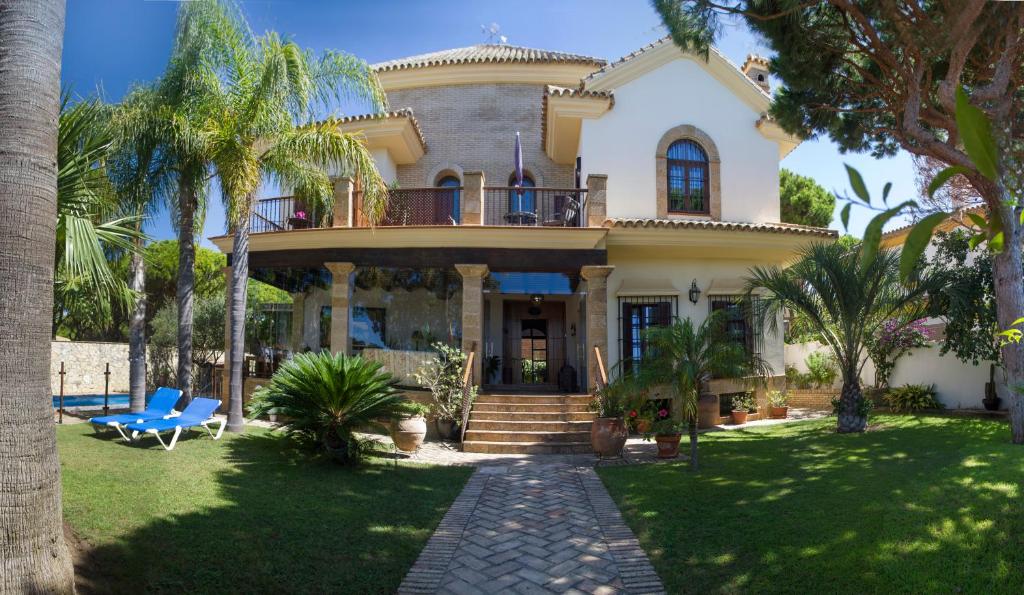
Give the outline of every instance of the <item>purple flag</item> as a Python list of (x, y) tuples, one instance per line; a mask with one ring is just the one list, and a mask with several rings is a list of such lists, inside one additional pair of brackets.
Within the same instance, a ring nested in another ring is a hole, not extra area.
[(516, 134), (514, 159), (515, 163), (515, 186), (522, 186), (524, 174), (523, 173), (523, 160), (520, 136), (518, 130)]

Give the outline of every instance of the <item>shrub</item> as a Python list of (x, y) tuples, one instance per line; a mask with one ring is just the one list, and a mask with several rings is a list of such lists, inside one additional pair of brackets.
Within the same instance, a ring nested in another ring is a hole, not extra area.
[(801, 373), (794, 365), (787, 365), (785, 369), (785, 373), (787, 380), (787, 384), (789, 388), (802, 389), (807, 389), (811, 388), (811, 381), (808, 374)]
[(831, 387), (838, 376), (838, 368), (834, 357), (824, 352), (813, 352), (805, 358), (805, 363), (808, 369), (807, 377), (810, 382), (816, 388), (824, 388)]
[(770, 406), (778, 408), (787, 406), (788, 402), (788, 396), (785, 391), (773, 390), (768, 393), (768, 399)]
[(885, 395), (885, 401), (895, 411), (904, 411), (911, 412), (929, 409), (941, 409), (942, 405), (938, 402), (934, 385), (927, 386), (923, 385), (908, 384), (898, 388), (890, 388)]
[(281, 366), (267, 385), (256, 391), (249, 406), (250, 416), (257, 417), (274, 413), (287, 420), (282, 426), (287, 434), (328, 452), (343, 462), (358, 462), (368, 442), (355, 436), (357, 430), (376, 427), (384, 431), (381, 420), (407, 415), (412, 405), (394, 389), (394, 378), (382, 370), (381, 364), (356, 357), (320, 352), (297, 354)]
[[(460, 420), (462, 413), (463, 390), (462, 379), (468, 355), (458, 348), (438, 342), (432, 345), (436, 353), (435, 358), (423, 366), (415, 373), (416, 380), (423, 386), (431, 391), (434, 414), (438, 419), (448, 421)], [(470, 403), (476, 398), (477, 387), (473, 386), (470, 389)]]
[(650, 440), (652, 436), (661, 436), (680, 435), (686, 428), (686, 424), (680, 421), (673, 420), (667, 408), (660, 408), (654, 415), (654, 419), (651, 425), (650, 431), (644, 434), (645, 440)]
[(639, 380), (637, 376), (627, 371), (620, 371), (609, 383), (596, 391), (594, 399), (590, 405), (590, 409), (597, 413), (597, 417), (623, 417), (626, 411), (632, 409), (640, 394)]

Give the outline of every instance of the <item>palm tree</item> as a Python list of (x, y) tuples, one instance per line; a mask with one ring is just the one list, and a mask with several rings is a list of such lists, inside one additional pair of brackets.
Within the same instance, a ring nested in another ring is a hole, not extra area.
[(54, 291), (55, 295), (54, 326), (55, 332), (68, 311), (84, 308), (106, 321), (111, 319), (113, 308), (127, 309), (134, 299), (126, 282), (112, 271), (110, 254), (120, 252), (130, 252), (138, 235), (134, 228), (139, 218), (123, 214), (107, 175), (107, 164), (111, 154), (114, 137), (111, 121), (111, 108), (98, 99), (85, 100), (72, 104), (66, 93), (62, 99), (57, 141), (58, 185)]
[(765, 378), (772, 370), (757, 353), (748, 353), (744, 345), (728, 334), (723, 311), (715, 311), (698, 326), (689, 318), (674, 321), (671, 325), (651, 328), (646, 333), (648, 348), (636, 374), (642, 387), (666, 387), (674, 402), (679, 404), (682, 418), (688, 425), (690, 445), (690, 466), (695, 472), (698, 468), (698, 435), (697, 428), (699, 396), (712, 378)]
[(44, 592), (69, 593), (75, 589), (70, 553), (63, 537), (60, 474), (50, 396), (50, 345), (57, 208), (57, 125), (60, 109), (60, 70), (65, 10), (65, 2), (41, 2), (29, 0), (0, 0), (0, 151), (0, 271), (0, 317), (9, 324), (0, 335), (0, 523), (0, 593)]
[(208, 146), (226, 205), (233, 236), (231, 277), (229, 410), (227, 428), (231, 432), (245, 429), (242, 407), (242, 371), (248, 263), (249, 227), (259, 185), (266, 177), (294, 190), (296, 196), (328, 215), (333, 203), (333, 188), (325, 168), (347, 168), (355, 171), (363, 190), (363, 202), (377, 219), (382, 214), (386, 187), (359, 135), (339, 132), (337, 119), (311, 120), (315, 111), (343, 99), (362, 100), (376, 111), (385, 108), (386, 101), (376, 76), (365, 62), (348, 55), (329, 52), (317, 57), (272, 32), (250, 44), (243, 35), (232, 38), (231, 59), (220, 65), (204, 62), (201, 79), (209, 85), (198, 96), (203, 97), (204, 126), (201, 134)]
[(154, 87), (144, 86), (132, 90), (115, 110), (113, 118), (114, 146), (108, 168), (108, 176), (112, 182), (122, 211), (135, 218), (133, 249), (130, 255), (129, 276), (129, 287), (134, 295), (134, 305), (131, 309), (128, 322), (129, 344), (129, 390), (131, 411), (142, 411), (145, 407), (146, 379), (146, 337), (145, 333), (146, 313), (144, 238), (142, 227), (145, 220), (154, 214), (163, 203), (171, 180), (164, 156), (162, 130), (155, 116), (159, 111), (159, 98)]
[(762, 288), (769, 292), (761, 301), (760, 318), (777, 332), (777, 322), (785, 308), (802, 314), (819, 333), (822, 341), (831, 351), (839, 365), (843, 383), (839, 406), (837, 428), (840, 433), (864, 432), (870, 404), (865, 402), (860, 385), (860, 376), (865, 360), (866, 342), (889, 318), (912, 322), (928, 315), (930, 295), (941, 289), (944, 283), (940, 275), (919, 273), (907, 283), (901, 281), (898, 252), (884, 249), (869, 261), (862, 260), (858, 248), (850, 249), (837, 244), (815, 243), (801, 250), (798, 261), (787, 270), (774, 266), (753, 268), (748, 279), (748, 289)]
[(207, 184), (212, 156), (206, 138), (200, 133), (201, 113), (198, 108), (206, 99), (203, 93), (210, 89), (202, 78), (210, 72), (202, 64), (218, 64), (229, 58), (229, 50), (250, 36), (233, 3), (210, 0), (182, 3), (179, 12), (175, 40), (169, 64), (159, 88), (161, 104), (157, 112), (166, 144), (166, 160), (177, 179), (177, 199), (167, 202), (178, 237), (179, 260), (176, 299), (178, 318), (177, 386), (182, 391), (184, 404), (190, 401), (192, 386), (195, 267), (195, 234), (202, 230), (206, 204)]

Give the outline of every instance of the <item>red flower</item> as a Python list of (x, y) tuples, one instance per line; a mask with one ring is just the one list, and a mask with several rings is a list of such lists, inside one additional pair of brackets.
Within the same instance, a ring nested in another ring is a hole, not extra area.
[(636, 417), (638, 414), (636, 410), (631, 410), (629, 415), (631, 416), (629, 417)]

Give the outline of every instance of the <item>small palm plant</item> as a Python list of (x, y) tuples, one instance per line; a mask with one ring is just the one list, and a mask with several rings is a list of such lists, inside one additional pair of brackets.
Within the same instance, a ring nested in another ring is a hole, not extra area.
[(647, 333), (648, 349), (640, 365), (638, 376), (642, 385), (648, 387), (664, 387), (680, 407), (683, 421), (688, 422), (690, 443), (690, 466), (694, 471), (698, 469), (697, 446), (697, 422), (699, 397), (707, 382), (714, 377), (725, 378), (764, 377), (771, 373), (770, 367), (756, 353), (748, 353), (744, 346), (727, 333), (724, 312), (716, 311), (697, 326), (691, 319), (677, 320), (669, 326), (651, 328)]
[(384, 431), (383, 420), (403, 415), (408, 411), (408, 400), (395, 390), (393, 377), (382, 370), (381, 364), (357, 357), (321, 352), (298, 354), (281, 366), (268, 385), (256, 391), (249, 406), (250, 416), (257, 417), (273, 413), (286, 419), (282, 426), (286, 433), (324, 449), (343, 462), (357, 463), (365, 449), (366, 441), (357, 437), (356, 431), (376, 427)]
[(836, 359), (843, 384), (838, 410), (837, 432), (844, 433), (865, 431), (871, 404), (864, 397), (859, 383), (869, 341), (889, 320), (916, 321), (930, 313), (930, 295), (936, 295), (945, 285), (945, 276), (917, 269), (908, 281), (901, 279), (899, 251), (882, 250), (871, 260), (863, 259), (858, 249), (848, 249), (839, 244), (816, 244), (801, 249), (799, 260), (786, 270), (775, 266), (753, 268), (747, 281), (750, 289), (765, 289), (769, 294), (763, 298), (759, 317), (774, 331), (784, 309), (800, 313), (808, 320)]

